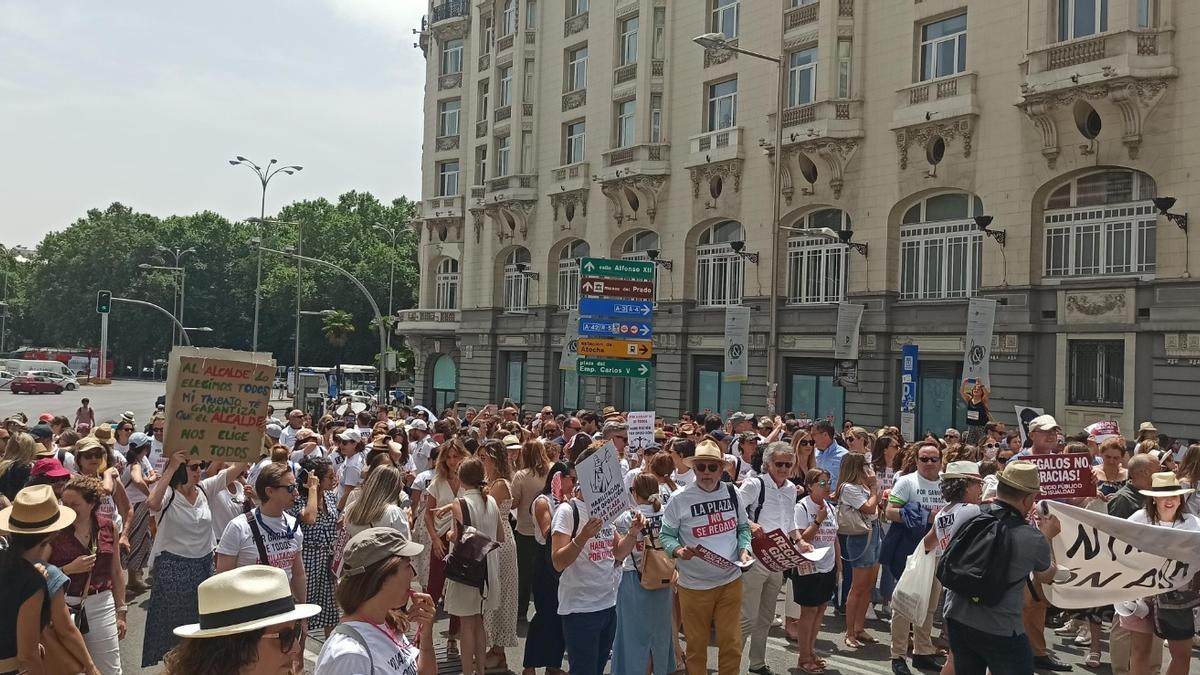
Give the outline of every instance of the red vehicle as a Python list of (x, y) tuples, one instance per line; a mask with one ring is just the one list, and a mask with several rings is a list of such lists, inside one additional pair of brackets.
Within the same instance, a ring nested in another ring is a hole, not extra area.
[(59, 394), (63, 393), (64, 388), (62, 384), (47, 377), (35, 375), (23, 374), (14, 378), (9, 388), (14, 395), (23, 392), (31, 394), (38, 393), (50, 393)]

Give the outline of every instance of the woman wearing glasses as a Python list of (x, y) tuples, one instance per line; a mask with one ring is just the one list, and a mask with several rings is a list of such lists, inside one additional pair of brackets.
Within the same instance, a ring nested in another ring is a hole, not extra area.
[(802, 565), (792, 571), (792, 594), (794, 602), (801, 607), (798, 631), (798, 666), (804, 673), (822, 673), (827, 663), (816, 654), (815, 644), (826, 608), (834, 593), (838, 576), (841, 556), (837, 534), (837, 522), (833, 505), (829, 502), (831, 477), (827, 471), (820, 469), (810, 469), (805, 477), (809, 494), (796, 505), (794, 513), (796, 529), (800, 531), (802, 539), (816, 549), (828, 549), (819, 560)]

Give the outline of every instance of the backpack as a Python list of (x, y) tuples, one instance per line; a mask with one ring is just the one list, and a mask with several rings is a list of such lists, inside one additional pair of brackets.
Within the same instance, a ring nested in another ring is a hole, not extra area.
[(954, 535), (937, 565), (936, 576), (943, 586), (960, 596), (978, 604), (993, 606), (999, 603), (1009, 589), (1025, 580), (1025, 575), (1013, 580), (1007, 579), (1012, 543), (1009, 530), (1024, 524), (1024, 520), (1011, 508), (1001, 504), (983, 506), (979, 515), (962, 525)]

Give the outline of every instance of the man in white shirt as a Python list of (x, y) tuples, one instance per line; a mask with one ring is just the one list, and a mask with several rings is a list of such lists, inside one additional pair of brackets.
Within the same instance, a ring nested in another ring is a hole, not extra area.
[(290, 449), (294, 449), (294, 445), (296, 441), (297, 434), (303, 426), (304, 412), (298, 408), (292, 408), (287, 415), (287, 426), (282, 428), (279, 443)]
[(409, 445), (409, 456), (415, 468), (415, 472), (419, 473), (431, 468), (430, 458), (436, 444), (429, 435), (427, 422), (416, 418), (408, 427), (410, 440)]

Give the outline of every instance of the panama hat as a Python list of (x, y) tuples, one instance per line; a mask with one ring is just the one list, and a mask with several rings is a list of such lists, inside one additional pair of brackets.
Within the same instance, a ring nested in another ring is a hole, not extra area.
[(1040, 491), (1040, 483), (1037, 464), (1024, 460), (1009, 462), (1002, 473), (998, 474), (998, 481), (1010, 487), (1026, 493), (1036, 493)]
[(961, 479), (982, 480), (978, 463), (970, 461), (953, 461), (947, 466), (945, 471), (940, 474), (940, 478), (944, 480), (949, 479)]
[(1138, 490), (1141, 495), (1152, 497), (1162, 497), (1187, 495), (1193, 493), (1194, 489), (1182, 487), (1178, 477), (1174, 472), (1167, 471), (1152, 474), (1152, 484), (1150, 488)]
[(607, 406), (602, 409), (602, 418), (606, 420), (619, 417), (622, 415), (614, 406)]
[(697, 461), (710, 460), (715, 460), (723, 463), (726, 460), (724, 454), (719, 446), (711, 440), (702, 440), (696, 447), (695, 454), (691, 457), (684, 458), (685, 464), (690, 467)]
[(502, 443), (507, 450), (520, 450), (522, 446), (520, 439), (515, 435), (510, 435), (503, 436)]
[(21, 489), (15, 497), (12, 505), (0, 511), (0, 531), (16, 534), (41, 534), (55, 532), (69, 526), (74, 522), (76, 514), (73, 509), (59, 504), (50, 485), (43, 484), (31, 486)]
[(262, 565), (248, 565), (214, 575), (199, 584), (197, 591), (199, 623), (180, 626), (174, 629), (175, 635), (185, 638), (205, 638), (237, 634), (310, 617), (322, 611), (318, 604), (295, 604), (286, 573), (278, 568)]

